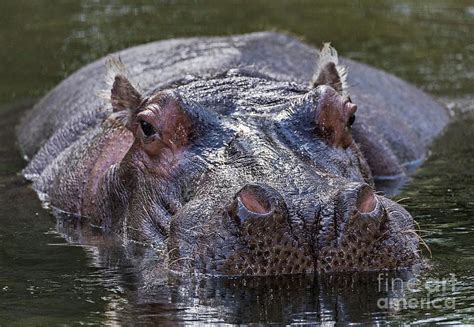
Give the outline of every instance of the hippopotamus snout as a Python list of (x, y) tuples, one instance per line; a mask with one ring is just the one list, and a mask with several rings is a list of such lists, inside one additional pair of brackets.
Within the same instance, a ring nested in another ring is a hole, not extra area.
[[(281, 192), (265, 184), (252, 183), (246, 185), (237, 192), (228, 207), (228, 215), (237, 227), (241, 248), (230, 256), (224, 266), (224, 273), (232, 274), (268, 275), (290, 273), (303, 273), (319, 271), (360, 270), (385, 269), (387, 264), (392, 265), (402, 262), (391, 258), (400, 257), (397, 247), (413, 250), (417, 245), (416, 237), (408, 235), (404, 238), (397, 235), (413, 222), (412, 217), (399, 205), (375, 193), (370, 185), (363, 183), (352, 183), (337, 192), (328, 203), (321, 204), (315, 208), (307, 208), (304, 212), (314, 212), (314, 215), (298, 216), (299, 210), (293, 208), (291, 202), (286, 202)], [(410, 261), (416, 259), (407, 257), (413, 255), (413, 251), (405, 251), (403, 260)]]

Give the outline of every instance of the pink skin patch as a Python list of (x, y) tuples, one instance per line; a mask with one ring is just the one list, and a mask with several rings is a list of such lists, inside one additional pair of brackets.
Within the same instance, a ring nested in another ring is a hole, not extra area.
[(330, 87), (322, 86), (320, 102), (316, 112), (316, 121), (320, 134), (326, 141), (326, 142), (335, 147), (339, 147), (345, 149), (351, 145), (353, 140), (349, 126), (349, 122), (351, 118), (355, 113), (357, 109), (356, 105), (350, 102), (349, 98), (343, 97)]
[(133, 143), (133, 136), (131, 132), (124, 128), (114, 128), (107, 132), (96, 148), (101, 150), (97, 155), (95, 162), (90, 171), (85, 193), (84, 209), (86, 214), (92, 213), (95, 211), (86, 204), (90, 203), (94, 207), (98, 190), (103, 177), (111, 166), (121, 161), (128, 151)]
[[(162, 98), (158, 95), (147, 104), (144, 110), (139, 113), (136, 118), (136, 122), (134, 128), (136, 137), (141, 141), (141, 145), (147, 154), (152, 157), (164, 154), (164, 150), (168, 149), (173, 153), (177, 153), (183, 147), (189, 143), (192, 133), (192, 124), (189, 118), (180, 106), (174, 99), (165, 97)], [(145, 136), (140, 126), (140, 122), (145, 122), (151, 126), (157, 132), (149, 137)]]
[(133, 164), (155, 176), (166, 178), (172, 174), (174, 169), (179, 163), (183, 153), (193, 137), (193, 128), (191, 119), (175, 99), (165, 94), (158, 94), (145, 103), (136, 116), (134, 122), (130, 125), (136, 141), (130, 150), (131, 155), (126, 157)]

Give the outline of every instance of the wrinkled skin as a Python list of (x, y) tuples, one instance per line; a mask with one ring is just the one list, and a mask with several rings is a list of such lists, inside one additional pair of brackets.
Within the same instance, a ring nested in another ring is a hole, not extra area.
[[(58, 129), (37, 152), (30, 138), (47, 125), (31, 127), (31, 114), (19, 129), (25, 153), (35, 156), (25, 172), (41, 195), (55, 208), (88, 218), (92, 224), (129, 242), (138, 242), (164, 249), (164, 256), (168, 266), (174, 271), (235, 275), (268, 275), (325, 271), (392, 269), (410, 267), (420, 261), (417, 237), (411, 215), (397, 203), (375, 193), (374, 178), (404, 174), (402, 159), (415, 162), (409, 153), (419, 153), (411, 148), (390, 149), (389, 141), (370, 140), (370, 132), (353, 132), (354, 121), (364, 106), (352, 99), (365, 98), (347, 89), (336, 59), (329, 51), (326, 57), (322, 54), (316, 75), (305, 83), (279, 78), (257, 67), (243, 68), (239, 65), (173, 81), (163, 85), (151, 85), (141, 93), (121, 71), (114, 73), (107, 109), (94, 111), (94, 123), (78, 132)], [(254, 37), (262, 43), (272, 41), (272, 33)], [(432, 117), (446, 113), (434, 106)], [(80, 126), (80, 117), (71, 121)], [(36, 115), (45, 109), (35, 109)]]

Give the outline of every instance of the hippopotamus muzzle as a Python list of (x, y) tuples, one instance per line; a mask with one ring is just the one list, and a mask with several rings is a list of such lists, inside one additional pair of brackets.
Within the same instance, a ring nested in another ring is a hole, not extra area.
[(252, 183), (244, 186), (234, 197), (223, 214), (224, 225), (231, 229), (233, 236), (239, 240), (234, 243), (227, 242), (228, 248), (214, 248), (201, 258), (202, 262), (210, 261), (219, 272), (229, 275), (265, 275), (343, 271), (361, 271), (409, 267), (420, 259), (417, 253), (418, 238), (408, 230), (412, 223), (412, 218), (400, 205), (381, 196), (376, 195), (368, 184), (354, 184), (340, 192), (328, 203), (323, 206), (319, 206), (312, 217), (294, 217), (289, 211), (283, 196), (276, 189), (264, 184)]

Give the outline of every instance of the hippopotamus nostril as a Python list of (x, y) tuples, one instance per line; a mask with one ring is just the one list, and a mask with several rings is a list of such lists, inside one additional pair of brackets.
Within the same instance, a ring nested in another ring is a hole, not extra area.
[(233, 216), (237, 223), (242, 223), (251, 218), (263, 218), (267, 217), (282, 218), (286, 218), (286, 206), (282, 197), (275, 189), (263, 184), (247, 184), (239, 191), (237, 193), (229, 208), (229, 213)]
[(376, 209), (377, 203), (377, 199), (373, 190), (369, 186), (365, 186), (360, 189), (359, 190), (357, 198), (356, 205), (357, 210), (361, 213), (368, 213), (372, 212)]
[(366, 184), (354, 183), (340, 193), (337, 201), (336, 202), (336, 215), (338, 227), (338, 233), (342, 233), (347, 223), (357, 225), (361, 228), (355, 230), (354, 233), (360, 233), (361, 229), (365, 229), (367, 224), (375, 226), (382, 226), (384, 219), (384, 210), (382, 202), (373, 189), (373, 188)]
[(261, 215), (269, 214), (272, 210), (271, 205), (263, 190), (260, 186), (252, 185), (246, 185), (239, 193), (237, 199), (240, 203), (247, 211)]

